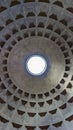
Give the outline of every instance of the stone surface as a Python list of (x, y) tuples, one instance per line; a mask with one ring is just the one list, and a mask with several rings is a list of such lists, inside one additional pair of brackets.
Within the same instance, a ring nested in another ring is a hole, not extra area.
[[(0, 130), (58, 130), (73, 130), (73, 0), (16, 0), (0, 0)], [(24, 62), (28, 56), (36, 53), (44, 55), (46, 59), (50, 61), (50, 69), (47, 74), (40, 77), (35, 78), (31, 76), (26, 72), (26, 68), (24, 68)]]

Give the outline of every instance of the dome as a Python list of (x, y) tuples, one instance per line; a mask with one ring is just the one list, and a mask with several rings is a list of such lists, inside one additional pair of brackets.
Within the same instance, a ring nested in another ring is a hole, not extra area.
[[(66, 130), (73, 130), (73, 0), (0, 0), (0, 130)], [(40, 71), (40, 67), (42, 67), (41, 69)]]

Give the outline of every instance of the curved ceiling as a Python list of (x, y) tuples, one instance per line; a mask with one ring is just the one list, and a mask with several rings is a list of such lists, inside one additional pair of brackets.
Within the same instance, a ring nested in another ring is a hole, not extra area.
[[(73, 0), (0, 0), (0, 130), (62, 130), (66, 129), (69, 130), (73, 130)], [(37, 54), (44, 55), (50, 62), (50, 69), (47, 74), (42, 77), (35, 78), (27, 74), (26, 70), (24, 66), (26, 58), (33, 54)]]

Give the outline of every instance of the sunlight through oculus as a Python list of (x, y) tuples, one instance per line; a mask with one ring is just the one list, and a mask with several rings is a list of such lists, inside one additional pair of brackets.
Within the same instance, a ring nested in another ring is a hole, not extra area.
[(27, 71), (32, 75), (37, 76), (43, 75), (45, 72), (47, 68), (47, 62), (45, 58), (43, 56), (39, 55), (35, 55), (31, 56), (27, 59), (26, 66)]

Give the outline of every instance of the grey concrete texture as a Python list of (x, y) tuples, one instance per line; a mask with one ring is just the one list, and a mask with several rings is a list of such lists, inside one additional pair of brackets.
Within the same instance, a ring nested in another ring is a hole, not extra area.
[[(0, 0), (0, 130), (66, 130), (73, 130), (73, 0)], [(49, 59), (50, 68), (46, 75), (44, 75), (41, 77), (34, 77), (30, 75), (26, 72), (25, 64), (25, 60), (28, 56), (37, 53), (45, 56), (48, 61)]]

